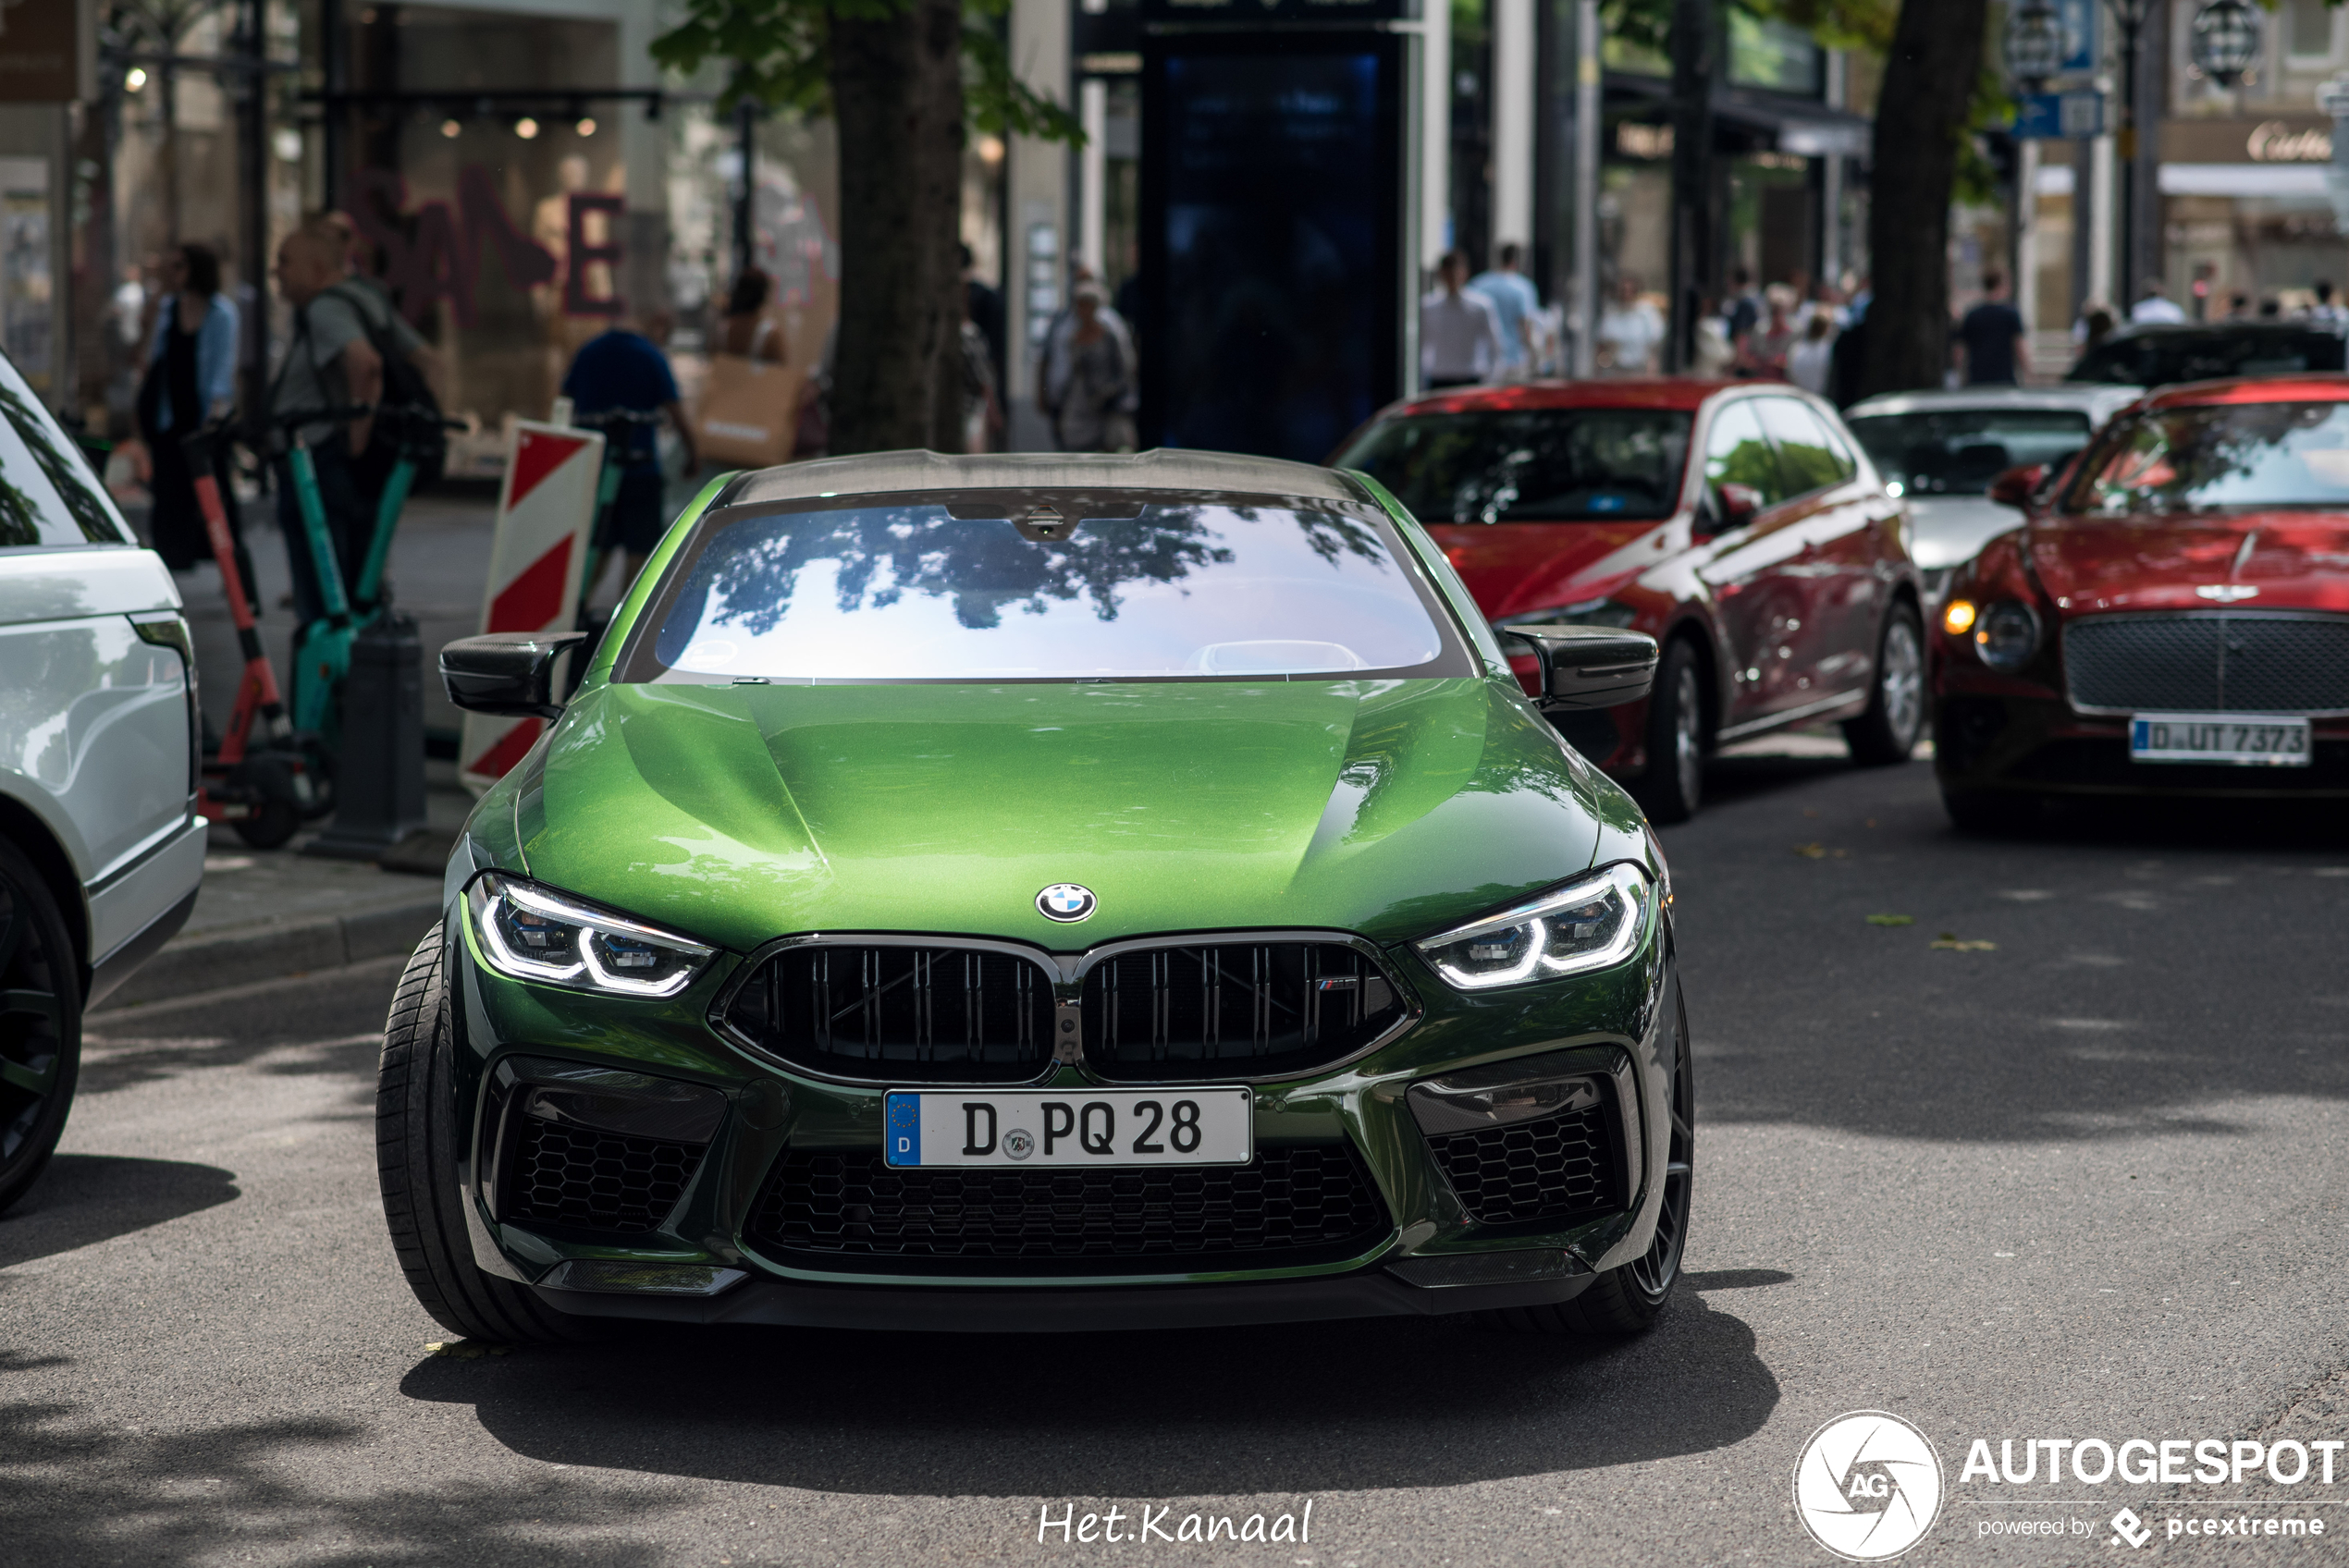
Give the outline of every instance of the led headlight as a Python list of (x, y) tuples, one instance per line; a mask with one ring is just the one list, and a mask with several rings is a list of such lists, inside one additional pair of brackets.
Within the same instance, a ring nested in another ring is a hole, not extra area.
[(2036, 652), (2039, 637), (2038, 619), (2029, 606), (2016, 600), (2003, 600), (1990, 606), (1979, 618), (1973, 633), (1977, 651), (1985, 664), (2004, 673), (2021, 669)]
[(1415, 948), (1443, 979), (1459, 990), (1480, 990), (1544, 980), (1613, 966), (1628, 958), (1639, 945), (1653, 905), (1653, 884), (1639, 866), (1617, 864), (1497, 915), (1420, 940)]
[(467, 889), (468, 904), (481, 949), (493, 968), (506, 975), (593, 992), (643, 998), (667, 998), (681, 992), (715, 952), (713, 948), (509, 876), (486, 873)]

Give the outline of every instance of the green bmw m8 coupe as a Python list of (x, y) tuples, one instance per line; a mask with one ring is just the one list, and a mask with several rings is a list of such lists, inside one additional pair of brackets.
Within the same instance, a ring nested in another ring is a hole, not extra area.
[(444, 916), (403, 974), (386, 1032), (377, 1121), (384, 1202), (400, 1260), (423, 1305), (457, 1333), (510, 1342), (581, 1338), (609, 1319), (1007, 1331), (1227, 1324), (1473, 1311), (1529, 1331), (1634, 1333), (1673, 1291), (1689, 1222), (1694, 1103), (1666, 866), (1640, 811), (1542, 716), (1637, 700), (1654, 676), (1653, 640), (1600, 627), (1512, 631), (1524, 681), (1437, 547), (1386, 491), (1361, 475), (1268, 459), (1164, 451), (1132, 457), (948, 457), (915, 452), (813, 461), (719, 480), (678, 520), (590, 653), (576, 635), (469, 638), (443, 652), (442, 677), (461, 707), (549, 720), (523, 760), (478, 801), (447, 868)]

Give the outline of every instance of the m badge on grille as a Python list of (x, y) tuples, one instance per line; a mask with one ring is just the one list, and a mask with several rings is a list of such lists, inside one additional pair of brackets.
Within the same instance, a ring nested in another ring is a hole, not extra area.
[(1074, 884), (1056, 884), (1045, 888), (1036, 897), (1037, 909), (1048, 919), (1057, 923), (1071, 924), (1085, 921), (1095, 912), (1097, 901), (1094, 894), (1087, 888)]

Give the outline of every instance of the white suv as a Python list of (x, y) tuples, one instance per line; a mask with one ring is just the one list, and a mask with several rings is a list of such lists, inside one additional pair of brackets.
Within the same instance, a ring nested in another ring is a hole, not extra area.
[(203, 872), (207, 827), (196, 810), (203, 749), (191, 641), (175, 584), (159, 557), (140, 545), (83, 459), (4, 355), (0, 355), (0, 1211), (20, 1197), (42, 1171), (64, 1128), (78, 1075), (81, 1016), (181, 927), (193, 905)]

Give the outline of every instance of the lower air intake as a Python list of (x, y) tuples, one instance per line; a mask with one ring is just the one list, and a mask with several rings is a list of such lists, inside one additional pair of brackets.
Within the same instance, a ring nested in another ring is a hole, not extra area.
[(1563, 1222), (1619, 1207), (1617, 1170), (1605, 1110), (1596, 1105), (1538, 1120), (1429, 1136), (1429, 1147), (1470, 1216), (1482, 1225)]
[(673, 1211), (704, 1155), (704, 1145), (628, 1135), (523, 1115), (520, 1120), (499, 1219), (618, 1234), (653, 1231)]

